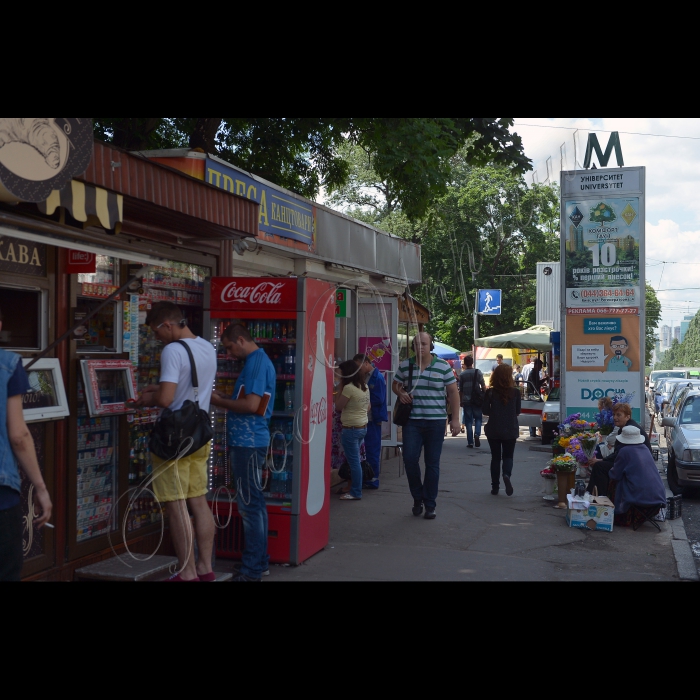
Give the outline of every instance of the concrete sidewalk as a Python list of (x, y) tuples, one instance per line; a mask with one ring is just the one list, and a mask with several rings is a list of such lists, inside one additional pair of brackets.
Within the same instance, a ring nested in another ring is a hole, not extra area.
[(341, 502), (336, 495), (332, 497), (330, 543), (326, 549), (299, 567), (271, 567), (271, 575), (265, 582), (302, 581), (679, 581), (672, 543), (671, 523), (661, 523), (661, 534), (647, 523), (636, 533), (630, 528), (616, 528), (613, 533), (583, 531), (567, 527), (564, 512), (553, 509), (553, 503), (544, 500), (543, 480), (539, 474), (549, 457), (546, 453), (529, 451), (538, 442), (522, 437), (516, 448), (513, 481), (515, 494), (512, 498), (490, 495), (490, 455), (485, 438), (481, 449), (467, 450), (465, 436), (445, 439), (436, 521), (411, 516), (412, 500), (405, 475), (399, 477), (399, 459), (384, 462), (380, 491), (365, 491), (362, 502)]

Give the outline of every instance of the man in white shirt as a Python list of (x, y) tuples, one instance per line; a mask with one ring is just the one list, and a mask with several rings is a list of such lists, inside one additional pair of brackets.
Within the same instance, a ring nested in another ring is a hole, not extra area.
[[(208, 460), (212, 444), (208, 443), (191, 455), (172, 461), (164, 461), (153, 455), (153, 489), (159, 501), (165, 503), (173, 543), (179, 562), (178, 573), (169, 580), (176, 582), (212, 582), (216, 580), (211, 564), (215, 532), (214, 518), (206, 500), (208, 489)], [(199, 387), (198, 398), (200, 409), (208, 412), (217, 369), (216, 351), (211, 344), (191, 333), (180, 309), (169, 301), (154, 304), (146, 320), (156, 338), (165, 345), (161, 355), (161, 370), (160, 383), (145, 388), (136, 406), (156, 406), (178, 411), (187, 400), (195, 401), (189, 356), (186, 350), (178, 341), (185, 341), (193, 355)], [(193, 552), (193, 541), (196, 536), (200, 558), (195, 564)], [(192, 530), (188, 507), (194, 518), (194, 534)]]

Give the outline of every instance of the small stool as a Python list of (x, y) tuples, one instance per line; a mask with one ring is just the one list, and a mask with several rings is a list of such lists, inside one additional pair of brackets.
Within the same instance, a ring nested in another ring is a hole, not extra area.
[(657, 521), (654, 519), (660, 511), (662, 506), (642, 506), (630, 505), (630, 511), (632, 515), (631, 522), (633, 529), (635, 532), (646, 522), (650, 523), (661, 533), (661, 529)]

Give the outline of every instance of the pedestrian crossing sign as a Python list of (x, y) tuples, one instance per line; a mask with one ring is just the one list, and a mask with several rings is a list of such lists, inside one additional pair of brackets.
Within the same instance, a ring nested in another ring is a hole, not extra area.
[(501, 315), (501, 308), (502, 290), (480, 290), (479, 293), (478, 314), (483, 315)]

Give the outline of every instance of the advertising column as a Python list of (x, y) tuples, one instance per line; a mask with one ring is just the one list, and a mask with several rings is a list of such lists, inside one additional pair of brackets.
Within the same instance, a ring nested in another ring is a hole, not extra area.
[(563, 323), (564, 330), (563, 410), (566, 416), (578, 413), (591, 422), (599, 411), (598, 402), (604, 398), (625, 398), (631, 405), (634, 419), (640, 422), (644, 396), (645, 326), (645, 167), (561, 172), (562, 198), (561, 254), (562, 263)]

